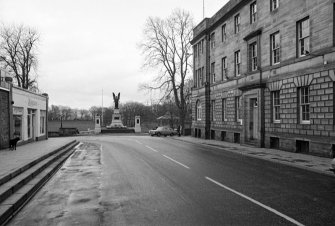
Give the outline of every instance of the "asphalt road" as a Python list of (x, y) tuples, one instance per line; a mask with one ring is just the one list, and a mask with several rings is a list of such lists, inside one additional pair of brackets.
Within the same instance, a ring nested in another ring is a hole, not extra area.
[(125, 136), (97, 136), (99, 137), (83, 138), (81, 147), (68, 160), (61, 169), (20, 213), (11, 221), (9, 225), (335, 225), (335, 180), (331, 177), (225, 151), (214, 147), (200, 146), (163, 137)]

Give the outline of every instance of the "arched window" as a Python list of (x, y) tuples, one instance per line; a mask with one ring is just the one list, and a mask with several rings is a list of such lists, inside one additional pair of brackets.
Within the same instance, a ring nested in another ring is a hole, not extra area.
[(196, 104), (196, 120), (199, 121), (202, 119), (202, 107), (199, 99)]

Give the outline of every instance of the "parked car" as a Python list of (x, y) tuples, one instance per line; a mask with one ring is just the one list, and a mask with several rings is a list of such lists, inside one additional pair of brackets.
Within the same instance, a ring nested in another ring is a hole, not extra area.
[(172, 129), (173, 128), (166, 127), (162, 126), (164, 127), (159, 127), (155, 129), (151, 130), (149, 130), (149, 134), (152, 136), (157, 135), (155, 136), (159, 136), (163, 135), (166, 136), (168, 135), (173, 136), (179, 133), (176, 133), (178, 132)]

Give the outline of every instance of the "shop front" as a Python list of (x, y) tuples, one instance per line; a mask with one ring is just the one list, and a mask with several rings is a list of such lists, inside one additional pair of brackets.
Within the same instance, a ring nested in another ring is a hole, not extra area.
[(19, 144), (40, 140), (47, 139), (47, 122), (46, 124), (47, 117), (48, 101), (48, 97), (46, 94), (42, 95), (31, 92), (17, 87), (13, 87), (13, 102), (14, 100), (13, 109), (13, 123), (14, 137), (19, 137), (20, 139)]

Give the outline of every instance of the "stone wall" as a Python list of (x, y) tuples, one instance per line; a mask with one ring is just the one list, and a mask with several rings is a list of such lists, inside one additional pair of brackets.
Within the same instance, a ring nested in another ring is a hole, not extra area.
[(0, 149), (7, 148), (8, 148), (9, 144), (10, 134), (10, 130), (9, 119), (10, 121), (9, 112), (9, 92), (0, 89)]

